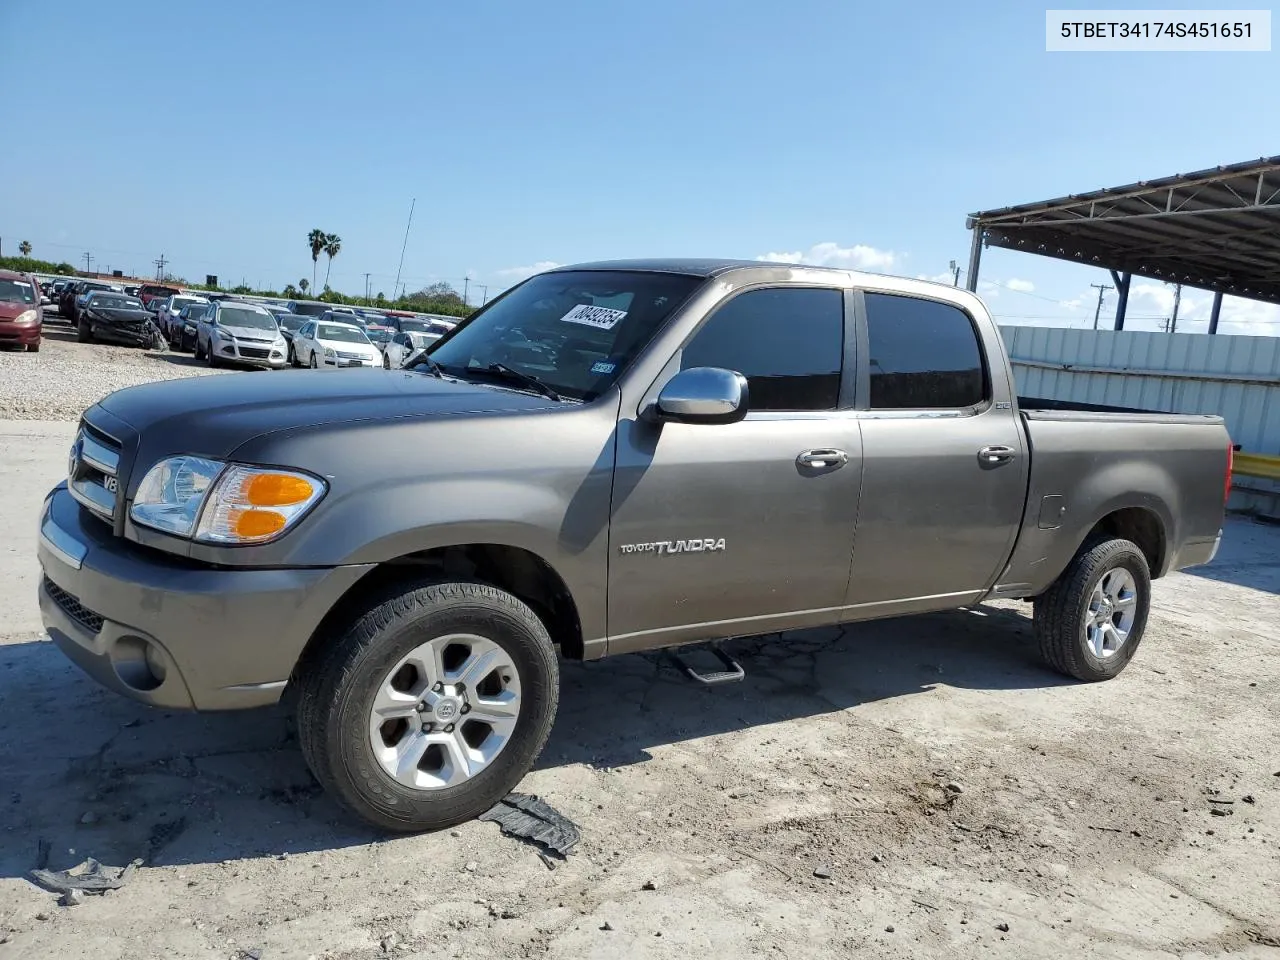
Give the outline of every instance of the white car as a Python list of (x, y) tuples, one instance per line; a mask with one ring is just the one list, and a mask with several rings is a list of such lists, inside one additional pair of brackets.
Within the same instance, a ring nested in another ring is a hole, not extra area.
[(294, 364), (313, 368), (330, 367), (374, 367), (382, 364), (382, 354), (358, 325), (324, 320), (312, 319), (303, 324), (294, 335), (293, 344)]
[(383, 366), (388, 369), (397, 369), (403, 367), (406, 361), (414, 354), (440, 339), (443, 334), (415, 331), (396, 333), (385, 346), (383, 350)]
[(157, 314), (157, 322), (162, 331), (172, 344), (181, 335), (182, 331), (177, 321), (182, 308), (191, 304), (209, 304), (209, 300), (202, 296), (183, 294), (176, 294), (168, 297), (164, 300)]

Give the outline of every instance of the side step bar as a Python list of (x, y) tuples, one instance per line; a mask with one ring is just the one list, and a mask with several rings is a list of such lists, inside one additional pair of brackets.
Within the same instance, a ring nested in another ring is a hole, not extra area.
[(743, 681), (746, 673), (739, 663), (723, 650), (720, 643), (708, 643), (705, 648), (715, 656), (727, 669), (723, 671), (701, 673), (691, 665), (674, 649), (669, 649), (666, 654), (692, 681), (709, 686)]

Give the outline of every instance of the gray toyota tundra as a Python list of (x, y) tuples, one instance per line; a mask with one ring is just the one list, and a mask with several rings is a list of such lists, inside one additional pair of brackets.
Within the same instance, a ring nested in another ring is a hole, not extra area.
[(1231, 446), (1221, 418), (1128, 412), (1019, 399), (999, 332), (980, 300), (964, 291), (920, 281), (760, 262), (677, 260), (596, 263), (544, 272), (506, 292), (398, 370), (251, 373), (150, 384), (117, 391), (84, 413), (64, 481), (47, 496), (39, 523), (40, 607), (51, 639), (102, 685), (164, 709), (220, 710), (291, 703), (306, 760), (320, 783), (351, 812), (385, 829), (435, 829), (475, 816), (508, 792), (532, 766), (552, 727), (558, 700), (558, 657), (581, 659), (709, 642), (726, 669), (702, 674), (678, 651), (672, 655), (703, 683), (738, 679), (742, 672), (720, 639), (970, 606), (996, 597), (1034, 600), (1034, 629), (1048, 665), (1085, 682), (1115, 677), (1135, 654), (1147, 624), (1152, 578), (1212, 559), (1220, 539)]

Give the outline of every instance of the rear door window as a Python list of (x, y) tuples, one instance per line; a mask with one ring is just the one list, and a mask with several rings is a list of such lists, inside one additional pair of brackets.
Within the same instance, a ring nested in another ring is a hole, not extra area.
[(875, 409), (956, 409), (980, 405), (987, 397), (987, 379), (981, 347), (970, 316), (952, 304), (921, 298), (881, 293), (866, 293), (865, 298), (869, 353), (870, 406)]

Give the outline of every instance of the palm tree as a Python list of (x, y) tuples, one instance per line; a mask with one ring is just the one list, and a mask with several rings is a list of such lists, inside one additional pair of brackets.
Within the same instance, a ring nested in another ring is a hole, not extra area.
[(313, 262), (313, 277), (310, 285), (314, 288), (315, 280), (316, 266), (320, 253), (324, 251), (328, 239), (328, 235), (318, 228), (309, 232), (308, 239), (309, 245)]
[(333, 258), (337, 256), (341, 248), (341, 238), (335, 234), (330, 234), (325, 237), (323, 249), (328, 257), (326, 272), (325, 288), (328, 289), (329, 285), (329, 275), (331, 268)]
[(24, 258), (30, 257), (33, 248), (30, 242), (26, 240), (20, 242), (18, 249), (21, 255)]
[(309, 288), (309, 282), (303, 277), (299, 282), (298, 286), (300, 290), (303, 294), (306, 294)]

